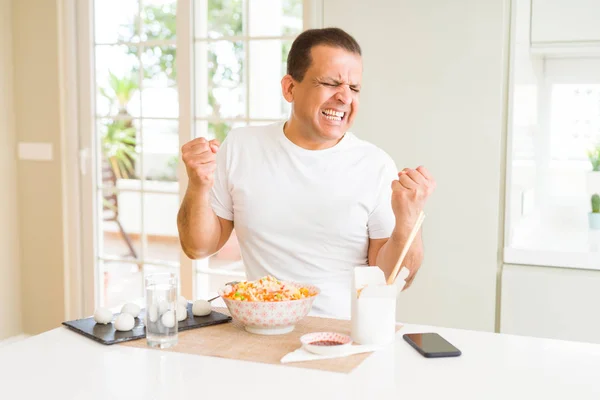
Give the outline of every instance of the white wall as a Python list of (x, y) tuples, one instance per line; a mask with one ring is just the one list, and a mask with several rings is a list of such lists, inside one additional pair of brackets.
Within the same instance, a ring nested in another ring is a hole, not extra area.
[[(12, 13), (8, 15), (12, 24), (12, 34), (14, 70), (14, 111), (17, 142), (44, 142), (52, 145), (54, 158), (50, 161), (19, 160), (17, 175), (19, 218), (18, 222), (20, 246), (21, 294), (23, 331), (28, 334), (36, 334), (59, 326), (65, 319), (65, 253), (63, 207), (62, 135), (61, 116), (61, 86), (63, 80), (59, 72), (60, 43), (59, 38), (59, 2), (44, 0), (20, 0), (12, 2)], [(39, 304), (44, 304), (44, 313), (39, 312)]]
[(396, 161), (399, 169), (425, 164), (435, 176), (439, 186), (426, 208), (427, 218), (424, 225), (425, 262), (413, 285), (399, 300), (398, 318), (402, 321), (492, 331), (495, 323), (496, 277), (498, 268), (499, 228), (499, 211), (502, 207), (500, 188), (501, 184), (504, 90), (506, 85), (507, 11), (503, 0), (466, 0), (436, 3), (419, 0), (388, 0), (354, 1), (349, 8), (346, 0), (325, 0), (324, 5), (324, 25), (344, 28), (354, 35), (363, 48), (364, 70), (360, 112), (353, 133), (382, 146)]
[(600, 40), (600, 24), (598, 24), (598, 17), (600, 14), (600, 3), (596, 0), (532, 0), (532, 10), (533, 14), (532, 23), (532, 42), (541, 44), (548, 43), (591, 42)]
[(13, 98), (13, 76), (11, 0), (0, 0), (0, 322), (0, 340), (19, 334), (22, 330), (21, 314), (18, 230), (17, 193), (16, 135), (14, 121)]
[(597, 312), (600, 301), (600, 271), (595, 271), (558, 268), (505, 265), (502, 280), (502, 293), (501, 332), (505, 333), (570, 340), (586, 341), (600, 343), (600, 319)]

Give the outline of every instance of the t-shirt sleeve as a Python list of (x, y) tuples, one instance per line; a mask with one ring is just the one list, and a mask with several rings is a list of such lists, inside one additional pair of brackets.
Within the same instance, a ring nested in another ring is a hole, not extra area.
[(368, 230), (370, 239), (376, 239), (389, 238), (393, 231), (395, 224), (395, 217), (391, 205), (391, 199), (392, 191), (391, 187), (393, 180), (398, 179), (398, 171), (395, 162), (386, 153), (385, 161), (379, 171), (378, 185), (375, 203), (368, 219)]
[(217, 165), (214, 177), (214, 184), (210, 194), (210, 198), (211, 206), (216, 215), (224, 219), (233, 221), (234, 217), (233, 208), (233, 204), (230, 187), (229, 176), (231, 161), (231, 149), (233, 138), (230, 133), (224, 140), (217, 153), (216, 163)]

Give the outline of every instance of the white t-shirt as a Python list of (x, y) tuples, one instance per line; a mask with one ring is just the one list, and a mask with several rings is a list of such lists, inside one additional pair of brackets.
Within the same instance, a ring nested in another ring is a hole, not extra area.
[(323, 150), (307, 150), (296, 145), (283, 134), (284, 121), (270, 125), (239, 128), (229, 133), (217, 154), (217, 168), (211, 198), (212, 208), (219, 217), (233, 221), (248, 279), (253, 280), (269, 274), (283, 280), (314, 284), (322, 290), (313, 305), (312, 313), (345, 318), (350, 316), (350, 289), (353, 267), (368, 265), (368, 239), (389, 238), (394, 227), (395, 220), (391, 207), (391, 182), (399, 176), (394, 160), (381, 149), (348, 133), (334, 147)]

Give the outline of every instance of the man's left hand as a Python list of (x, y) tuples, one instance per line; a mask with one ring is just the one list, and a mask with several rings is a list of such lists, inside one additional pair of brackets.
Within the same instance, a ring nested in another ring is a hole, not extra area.
[(411, 230), (416, 223), (419, 214), (423, 209), (428, 198), (435, 189), (436, 185), (435, 180), (425, 167), (420, 166), (415, 169), (406, 168), (398, 173), (399, 179), (392, 182), (392, 207), (396, 220), (396, 228)]

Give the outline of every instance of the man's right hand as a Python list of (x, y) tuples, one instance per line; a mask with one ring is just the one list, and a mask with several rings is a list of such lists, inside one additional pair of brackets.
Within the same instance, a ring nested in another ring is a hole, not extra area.
[(221, 144), (215, 139), (208, 141), (204, 138), (196, 138), (185, 144), (182, 148), (182, 159), (186, 167), (187, 174), (189, 179), (189, 184), (204, 193), (208, 193), (212, 187), (214, 182), (214, 173), (216, 169), (216, 154)]

